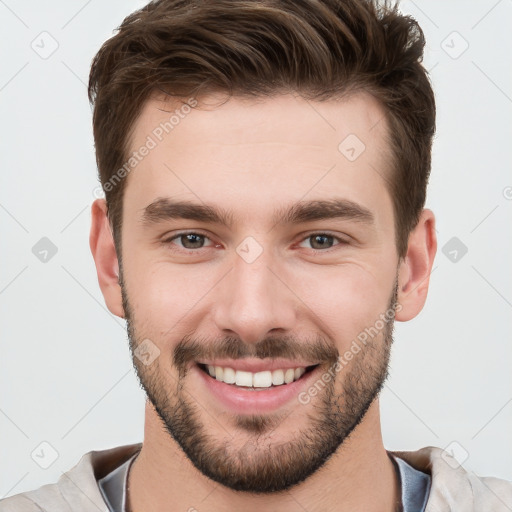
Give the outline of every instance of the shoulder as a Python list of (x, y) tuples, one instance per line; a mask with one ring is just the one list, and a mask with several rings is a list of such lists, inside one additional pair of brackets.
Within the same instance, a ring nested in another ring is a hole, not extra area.
[(50, 510), (37, 504), (45, 502), (51, 503), (52, 509), (56, 511), (65, 510), (70, 510), (62, 501), (62, 497), (59, 492), (57, 484), (47, 484), (34, 491), (30, 491), (14, 495), (0, 500), (0, 512), (29, 512), (44, 511)]
[(130, 457), (142, 447), (142, 443), (136, 443), (99, 451), (92, 451), (85, 454), (75, 466), (63, 474), (56, 483), (47, 484), (37, 489), (17, 494), (0, 500), (0, 512), (61, 512), (80, 511), (109, 512), (98, 486), (97, 481), (121, 464)]
[(429, 446), (416, 451), (393, 451), (392, 454), (404, 460), (416, 469), (431, 475), (431, 488), (426, 510), (441, 510), (466, 511), (493, 510), (493, 512), (503, 512), (512, 510), (512, 482), (494, 477), (484, 477), (467, 470), (448, 452), (438, 447)]

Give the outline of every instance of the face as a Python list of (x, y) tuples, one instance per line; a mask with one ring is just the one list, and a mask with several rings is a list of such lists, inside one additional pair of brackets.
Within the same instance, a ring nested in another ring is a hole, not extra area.
[[(384, 113), (374, 99), (363, 94), (341, 101), (311, 102), (289, 95), (252, 101), (233, 98), (219, 107), (211, 98), (190, 111), (154, 98), (145, 105), (131, 138), (131, 150), (152, 146), (127, 177), (123, 207), (121, 288), (134, 365), (143, 388), (170, 436), (200, 472), (229, 488), (254, 493), (280, 492), (308, 478), (330, 458), (364, 417), (386, 378), (398, 284), (393, 209), (387, 185), (390, 173)], [(160, 133), (176, 108), (180, 112), (168, 133)]]

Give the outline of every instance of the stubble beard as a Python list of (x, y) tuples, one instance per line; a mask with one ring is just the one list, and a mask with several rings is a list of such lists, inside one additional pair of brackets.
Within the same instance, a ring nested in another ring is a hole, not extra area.
[[(134, 315), (120, 274), (120, 279), (129, 343), (134, 367), (141, 386), (166, 430), (191, 462), (202, 474), (230, 489), (255, 494), (279, 493), (288, 490), (308, 478), (325, 465), (363, 419), (370, 406), (379, 394), (387, 377), (393, 329), (393, 319), (387, 321), (381, 333), (364, 345), (348, 364), (339, 371), (327, 382), (322, 381), (322, 390), (306, 405), (301, 405), (298, 401), (288, 413), (249, 415), (233, 415), (234, 427), (226, 424), (226, 417), (212, 419), (187, 391), (185, 361), (186, 348), (180, 356), (174, 351), (174, 360), (168, 364), (160, 357), (146, 367), (135, 354), (136, 349), (145, 337), (136, 332)], [(292, 420), (295, 409), (307, 407), (306, 425), (295, 430), (294, 437), (278, 443), (272, 441), (272, 435), (289, 416)], [(331, 358), (325, 365), (325, 372), (331, 371), (340, 354), (331, 341)], [(387, 309), (393, 311), (397, 303), (397, 282)], [(188, 339), (181, 340), (178, 347), (199, 346)], [(272, 340), (267, 340), (267, 352), (272, 350)], [(212, 434), (212, 427), (223, 434), (216, 436)], [(325, 347), (318, 346), (319, 352), (325, 354)]]

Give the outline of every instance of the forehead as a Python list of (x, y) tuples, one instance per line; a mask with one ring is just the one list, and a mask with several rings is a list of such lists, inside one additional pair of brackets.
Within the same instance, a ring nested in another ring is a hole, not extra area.
[(175, 99), (154, 95), (145, 103), (139, 117), (135, 123), (129, 146), (134, 150), (149, 135), (160, 145), (172, 144), (174, 150), (201, 144), (237, 144), (276, 143), (304, 144), (318, 148), (339, 150), (338, 145), (344, 135), (352, 134), (375, 148), (387, 128), (384, 111), (379, 102), (369, 94), (361, 92), (343, 98), (320, 101), (307, 100), (295, 94), (289, 94), (271, 97), (245, 98), (235, 96), (226, 101), (225, 96), (214, 94), (198, 100), (191, 98), (184, 100), (199, 106), (192, 109)]
[(239, 217), (259, 215), (265, 208), (306, 198), (313, 199), (336, 195), (369, 206), (377, 196), (387, 195), (388, 204), (389, 151), (386, 140), (387, 126), (383, 109), (373, 97), (367, 94), (356, 94), (340, 100), (308, 101), (296, 95), (285, 95), (268, 98), (248, 99), (233, 97), (228, 100), (214, 95), (201, 99), (197, 108), (183, 107), (179, 101), (153, 97), (146, 102), (132, 132), (129, 155), (139, 153), (138, 159), (128, 174), (124, 206), (139, 211), (159, 197), (171, 197), (179, 200), (190, 199), (200, 202), (230, 204)]

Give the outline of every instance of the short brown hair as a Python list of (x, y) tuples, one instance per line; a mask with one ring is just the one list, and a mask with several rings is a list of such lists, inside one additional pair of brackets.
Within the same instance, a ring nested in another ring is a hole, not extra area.
[(105, 42), (93, 60), (89, 83), (89, 100), (94, 105), (93, 128), (99, 177), (106, 194), (108, 212), (119, 257), (124, 179), (113, 187), (105, 186), (126, 161), (131, 130), (144, 104), (153, 92), (160, 90), (174, 98), (197, 97), (211, 93), (222, 92), (235, 96), (271, 96), (279, 93), (294, 92), (309, 100), (324, 100), (341, 97), (349, 92), (366, 91), (373, 95), (384, 108), (388, 123), (393, 172), (388, 184), (394, 207), (397, 251), (401, 257), (406, 254), (409, 232), (415, 227), (424, 204), (431, 163), (431, 146), (435, 128), (435, 100), (427, 72), (421, 63), (425, 41), (422, 30), (413, 18), (401, 14), (396, 5), (366, 0), (157, 0), (126, 17), (115, 35)]

